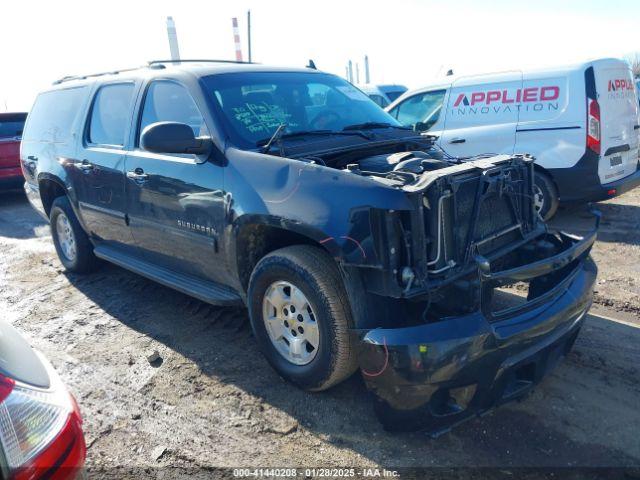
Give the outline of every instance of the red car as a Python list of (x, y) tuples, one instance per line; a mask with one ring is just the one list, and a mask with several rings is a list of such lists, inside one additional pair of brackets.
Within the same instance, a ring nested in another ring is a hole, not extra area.
[(47, 360), (40, 354), (32, 349), (10, 324), (0, 320), (0, 478), (12, 480), (69, 480), (81, 477), (86, 454), (86, 449), (82, 428), (82, 421), (77, 404)]
[(19, 155), (21, 137), (27, 115), (27, 113), (0, 113), (0, 190), (21, 187), (25, 181), (21, 171)]

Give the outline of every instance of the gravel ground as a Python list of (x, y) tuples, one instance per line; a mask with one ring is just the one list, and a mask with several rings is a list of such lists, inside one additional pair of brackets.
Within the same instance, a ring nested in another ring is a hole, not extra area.
[[(596, 302), (571, 354), (526, 400), (499, 408), (485, 417), (472, 420), (435, 440), (421, 433), (386, 434), (375, 419), (366, 390), (358, 375), (330, 391), (318, 394), (303, 393), (281, 380), (257, 352), (242, 310), (216, 309), (114, 266), (106, 265), (98, 272), (84, 277), (65, 273), (57, 258), (46, 226), (19, 193), (0, 195), (0, 314), (22, 331), (52, 362), (76, 396), (84, 414), (89, 474), (104, 473), (114, 466), (133, 468), (136, 476), (163, 472), (155, 467), (172, 466), (191, 472), (211, 472), (214, 467), (286, 466), (363, 467), (444, 467), (481, 466), (507, 468), (534, 466), (640, 466), (640, 412), (637, 407), (640, 390), (640, 283), (640, 192), (635, 191), (599, 206), (604, 215), (600, 237), (593, 254), (600, 268)], [(575, 210), (562, 210), (553, 223), (577, 230), (588, 230), (589, 218)]]

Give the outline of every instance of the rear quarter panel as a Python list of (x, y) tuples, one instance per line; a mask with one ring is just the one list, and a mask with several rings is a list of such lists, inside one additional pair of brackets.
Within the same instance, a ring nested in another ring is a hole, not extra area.
[[(90, 84), (85, 84), (83, 95), (79, 102), (68, 131), (61, 132), (48, 123), (45, 111), (43, 119), (33, 119), (34, 107), (27, 118), (20, 149), (20, 158), (22, 171), (27, 182), (36, 190), (41, 180), (51, 180), (55, 181), (65, 188), (73, 206), (77, 208), (77, 200), (73, 180), (75, 173), (73, 165), (78, 149), (78, 143), (82, 136), (82, 127), (88, 106), (90, 88)], [(39, 122), (39, 131), (33, 126)], [(45, 127), (41, 127), (43, 120)]]
[[(602, 155), (599, 165), (598, 173), (602, 184), (618, 180), (633, 173), (637, 170), (639, 140), (640, 130), (635, 127), (640, 123), (638, 119), (639, 111), (638, 98), (631, 69), (628, 64), (620, 60), (612, 59), (603, 59), (593, 63), (597, 91), (601, 117), (601, 149)], [(627, 150), (620, 151), (621, 147)]]
[(544, 168), (568, 168), (574, 166), (584, 154), (586, 147), (585, 139), (586, 131), (586, 97), (584, 75), (584, 68), (569, 69), (530, 73), (525, 72), (523, 80), (523, 89), (544, 89), (545, 95), (532, 102), (525, 104), (520, 107), (518, 125), (516, 131), (516, 153), (528, 153), (534, 156), (538, 165)]

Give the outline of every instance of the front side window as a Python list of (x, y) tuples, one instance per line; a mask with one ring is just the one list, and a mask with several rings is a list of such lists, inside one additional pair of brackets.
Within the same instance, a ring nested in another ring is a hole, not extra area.
[(348, 126), (370, 122), (399, 126), (396, 120), (383, 111), (365, 94), (343, 79), (330, 74), (298, 72), (253, 72), (249, 73), (233, 73), (213, 75), (203, 79), (204, 85), (221, 112), (222, 120), (235, 144), (245, 148), (253, 148), (271, 137), (279, 126), (284, 125), (287, 133), (316, 131), (337, 132)]
[(156, 81), (150, 84), (146, 94), (139, 127), (138, 142), (145, 127), (154, 123), (167, 121), (187, 124), (192, 128), (195, 136), (207, 136), (208, 132), (203, 118), (192, 97), (184, 86), (174, 82), (168, 81)]
[(420, 94), (408, 98), (393, 109), (390, 113), (403, 125), (412, 127), (419, 131), (428, 131), (437, 121), (441, 111), (445, 93), (444, 89)]
[(134, 88), (134, 84), (128, 83), (126, 84), (118, 84), (106, 85), (100, 88), (95, 97), (91, 111), (91, 115), (88, 133), (88, 139), (89, 143), (100, 145), (117, 146), (123, 146), (125, 143), (125, 135), (130, 118), (133, 100)]

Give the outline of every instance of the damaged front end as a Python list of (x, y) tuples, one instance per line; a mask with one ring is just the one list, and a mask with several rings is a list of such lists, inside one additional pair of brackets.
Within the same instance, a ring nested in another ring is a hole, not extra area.
[(492, 156), (468, 161), (423, 173), (401, 187), (414, 207), (407, 211), (372, 210), (370, 214), (371, 237), (379, 268), (360, 269), (364, 290), (376, 308), (379, 319), (359, 324), (360, 351), (359, 360), (366, 385), (375, 395), (378, 416), (387, 429), (426, 429), (435, 434), (503, 402), (523, 396), (571, 347), (591, 303), (596, 267), (588, 255), (595, 240), (599, 215), (594, 230), (584, 237), (550, 231), (534, 211), (532, 193), (533, 159), (523, 156)]

